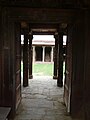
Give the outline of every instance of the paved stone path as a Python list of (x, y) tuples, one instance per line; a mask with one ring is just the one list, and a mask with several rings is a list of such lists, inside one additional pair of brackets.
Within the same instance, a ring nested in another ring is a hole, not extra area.
[(57, 87), (57, 81), (52, 79), (51, 77), (44, 77), (46, 76), (42, 77), (42, 76), (40, 77), (38, 76), (33, 79), (29, 80), (29, 86), (25, 88), (22, 88), (22, 100), (16, 115), (15, 120), (72, 120), (69, 115), (68, 117), (66, 114), (65, 106), (63, 104), (63, 88), (61, 88)]

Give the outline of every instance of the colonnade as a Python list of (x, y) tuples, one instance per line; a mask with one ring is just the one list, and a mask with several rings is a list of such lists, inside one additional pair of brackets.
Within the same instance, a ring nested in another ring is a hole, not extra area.
[[(42, 48), (42, 54), (41, 58), (42, 56), (42, 61), (40, 61), (44, 63), (45, 61), (45, 50), (46, 46), (41, 46)], [(33, 63), (36, 62), (36, 50), (34, 49), (38, 46), (32, 46), (33, 50)], [(50, 62), (53, 62), (53, 56), (54, 50), (54, 46), (49, 46), (51, 47), (50, 58)], [(41, 51), (40, 50), (40, 52), (41, 52)]]

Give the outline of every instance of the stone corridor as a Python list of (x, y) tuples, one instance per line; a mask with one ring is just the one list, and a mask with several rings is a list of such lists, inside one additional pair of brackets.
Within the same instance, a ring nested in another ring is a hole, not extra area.
[(65, 105), (64, 107), (63, 100), (63, 88), (61, 88), (57, 87), (57, 81), (52, 79), (52, 77), (41, 76), (37, 76), (35, 77), (34, 78), (34, 79), (29, 80), (29, 86), (25, 88), (22, 87), (22, 100), (20, 105), (17, 111), (16, 116), (14, 120), (72, 120), (71, 117), (66, 114)]

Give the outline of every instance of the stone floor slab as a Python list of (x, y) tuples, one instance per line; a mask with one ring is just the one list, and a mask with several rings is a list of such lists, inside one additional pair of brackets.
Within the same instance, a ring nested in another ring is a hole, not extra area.
[(66, 111), (65, 106), (61, 103), (63, 103), (63, 88), (61, 88), (57, 87), (57, 81), (52, 79), (52, 77), (46, 76), (48, 77), (39, 76), (35, 76), (34, 78), (29, 80), (29, 86), (25, 88), (22, 87), (22, 98), (21, 103), (17, 111), (17, 112), (16, 116), (14, 120), (72, 120), (70, 116), (66, 116)]

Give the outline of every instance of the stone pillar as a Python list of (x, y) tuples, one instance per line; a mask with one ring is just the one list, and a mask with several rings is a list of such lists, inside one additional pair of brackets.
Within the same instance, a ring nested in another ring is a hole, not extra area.
[(28, 32), (28, 27), (27, 23), (21, 23), (22, 31), (23, 31), (24, 39), (23, 52), (23, 86), (26, 87), (28, 86), (28, 34), (29, 30)]
[(57, 79), (57, 60), (58, 48), (58, 34), (57, 32), (54, 36), (55, 40), (55, 44), (54, 53), (54, 72), (53, 79)]
[(51, 52), (51, 62), (53, 62), (53, 51), (54, 47), (52, 45), (51, 49), (52, 47)]
[(32, 71), (32, 43), (33, 35), (29, 34), (29, 79), (32, 79), (33, 78)]
[(33, 46), (33, 64), (35, 61), (35, 46)]
[(45, 46), (43, 46), (43, 57), (42, 55), (43, 59), (42, 57), (43, 63), (45, 60)]
[(57, 86), (62, 87), (63, 85), (63, 32), (61, 32), (63, 31), (59, 32), (59, 36), (58, 49), (59, 49), (58, 54), (58, 73)]

